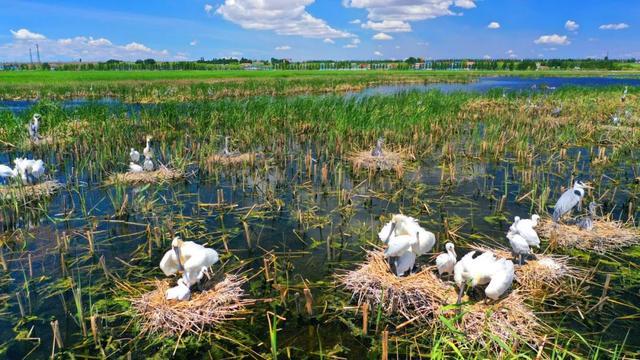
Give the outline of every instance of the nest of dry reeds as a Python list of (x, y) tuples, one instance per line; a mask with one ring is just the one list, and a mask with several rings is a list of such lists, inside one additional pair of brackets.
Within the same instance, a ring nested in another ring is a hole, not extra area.
[(391, 272), (389, 265), (382, 252), (378, 251), (367, 251), (367, 260), (356, 269), (337, 275), (337, 280), (344, 288), (353, 293), (353, 298), (357, 300), (358, 306), (366, 302), (375, 307), (381, 306), (388, 314), (397, 313), (409, 320), (419, 319), (424, 322), (429, 322), (433, 320), (433, 315), (447, 300), (450, 289), (427, 267), (418, 272), (404, 277), (398, 277)]
[(170, 286), (168, 280), (156, 281), (156, 289), (139, 297), (130, 299), (134, 309), (138, 314), (142, 334), (160, 333), (179, 336), (185, 333), (200, 334), (207, 330), (230, 320), (240, 320), (247, 311), (247, 306), (254, 304), (254, 300), (244, 298), (245, 294), (242, 285), (246, 282), (246, 278), (236, 275), (227, 275), (224, 279), (216, 284), (213, 288), (192, 294), (191, 300), (186, 301), (166, 300), (165, 293)]
[(4, 201), (16, 200), (20, 202), (35, 200), (53, 195), (58, 190), (63, 187), (60, 182), (54, 180), (50, 180), (44, 182), (32, 185), (15, 185), (3, 187), (0, 187), (0, 199)]
[[(398, 277), (393, 274), (381, 251), (367, 251), (367, 260), (356, 269), (337, 275), (337, 281), (344, 288), (352, 293), (359, 306), (366, 302), (374, 308), (379, 306), (389, 314), (397, 314), (406, 319), (408, 324), (414, 322), (445, 326), (436, 321), (441, 316), (452, 318), (458, 314), (450, 305), (455, 303), (458, 291), (454, 285), (442, 281), (434, 272), (432, 267), (424, 267), (419, 272), (403, 277)], [(535, 344), (542, 340), (539, 329), (543, 326), (531, 309), (526, 305), (520, 290), (510, 292), (494, 303), (486, 303), (482, 301), (462, 305), (462, 313), (460, 321), (449, 323), (458, 330), (467, 334), (473, 340), (486, 345), (491, 344), (496, 345), (495, 338), (508, 343), (513, 343), (513, 339), (519, 339), (520, 344)]]
[(634, 227), (626, 225), (622, 222), (604, 218), (593, 219), (593, 230), (582, 230), (574, 223), (555, 223), (549, 218), (541, 219), (537, 228), (539, 235), (548, 239), (552, 248), (557, 246), (567, 248), (576, 248), (587, 251), (594, 251), (600, 253), (619, 249), (640, 243), (640, 232)]
[(119, 173), (111, 175), (107, 181), (108, 184), (120, 183), (131, 184), (154, 183), (159, 183), (178, 180), (186, 176), (183, 171), (169, 168), (165, 166), (161, 166), (158, 170), (152, 171), (147, 171), (135, 173), (133, 172)]
[(218, 164), (221, 165), (231, 165), (252, 164), (259, 158), (262, 156), (262, 153), (250, 152), (248, 153), (240, 153), (227, 155), (221, 154), (215, 154), (208, 157), (206, 161), (210, 165)]
[(373, 156), (370, 150), (366, 151), (360, 151), (352, 153), (348, 158), (353, 165), (354, 169), (358, 171), (361, 169), (375, 170), (385, 171), (394, 170), (399, 173), (401, 173), (403, 169), (405, 159), (410, 156), (404, 151), (399, 151), (397, 152), (388, 150), (384, 150), (382, 156)]

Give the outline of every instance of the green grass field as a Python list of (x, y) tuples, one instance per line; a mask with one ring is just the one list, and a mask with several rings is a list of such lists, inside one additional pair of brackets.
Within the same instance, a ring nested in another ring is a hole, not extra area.
[(640, 76), (640, 68), (632, 71), (587, 71), (573, 71), (551, 70), (538, 72), (534, 71), (377, 71), (338, 71), (334, 70), (326, 71), (311, 70), (289, 71), (251, 71), (239, 70), (217, 71), (203, 71), (199, 70), (187, 71), (49, 71), (0, 71), (0, 84), (7, 85), (35, 84), (50, 85), (54, 83), (90, 82), (167, 81), (204, 82), (222, 80), (227, 80), (281, 78), (313, 78), (332, 77), (360, 79), (386, 77), (411, 78), (466, 78), (480, 76)]

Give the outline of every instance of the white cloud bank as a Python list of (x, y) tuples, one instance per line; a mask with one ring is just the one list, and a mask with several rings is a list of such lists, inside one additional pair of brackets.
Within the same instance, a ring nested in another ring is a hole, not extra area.
[(372, 37), (373, 40), (384, 41), (392, 40), (393, 38), (393, 37), (385, 33), (381, 33), (383, 32), (376, 34)]
[(9, 31), (12, 33), (14, 39), (19, 40), (43, 40), (47, 38), (44, 35), (37, 33), (29, 31), (28, 29), (23, 28), (16, 31), (12, 30)]
[(553, 35), (543, 35), (534, 41), (535, 44), (541, 44), (562, 45), (569, 45), (570, 43), (567, 36), (565, 35), (561, 36), (556, 34), (551, 34)]
[(498, 29), (502, 26), (497, 22), (492, 22), (486, 27), (489, 29)]
[(565, 26), (565, 29), (569, 31), (576, 31), (580, 27), (578, 23), (572, 20), (567, 20), (564, 26)]
[(629, 25), (625, 23), (617, 23), (613, 24), (606, 24), (599, 26), (599, 29), (604, 30), (621, 30), (625, 29), (629, 27)]

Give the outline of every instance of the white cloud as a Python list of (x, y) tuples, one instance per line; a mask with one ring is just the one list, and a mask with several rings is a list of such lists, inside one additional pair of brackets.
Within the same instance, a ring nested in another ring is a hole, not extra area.
[(410, 24), (406, 22), (402, 21), (394, 20), (384, 20), (380, 22), (375, 22), (369, 21), (361, 25), (362, 28), (369, 29), (376, 31), (383, 32), (409, 32), (412, 30)]
[(281, 46), (277, 46), (275, 49), (275, 50), (280, 51), (286, 51), (291, 49), (291, 47), (287, 45), (283, 45)]
[(366, 9), (368, 13), (368, 19), (372, 21), (379, 22), (386, 20), (406, 22), (427, 20), (443, 16), (459, 15), (450, 8), (455, 7), (466, 9), (470, 9), (476, 7), (475, 0), (373, 0), (343, 0), (343, 5), (346, 7)]
[(209, 4), (205, 4), (204, 7), (204, 11), (208, 14), (210, 14), (213, 9), (213, 6)]
[(37, 33), (32, 32), (27, 29), (23, 28), (17, 31), (11, 30), (9, 31), (13, 34), (13, 38), (17, 40), (43, 40), (47, 38), (44, 35)]
[(374, 55), (379, 56), (380, 56), (380, 57), (384, 55), (379, 51), (375, 51), (374, 54)]
[(361, 40), (359, 38), (355, 38), (351, 40), (351, 43), (356, 45), (361, 43)]
[[(135, 60), (145, 58), (154, 58), (158, 60), (178, 60), (182, 57), (178, 54), (172, 56), (167, 50), (156, 50), (142, 44), (136, 42), (132, 42), (122, 45), (112, 43), (110, 40), (101, 37), (97, 38), (85, 36), (79, 36), (67, 38), (53, 39), (48, 39), (42, 34), (42, 38), (38, 38), (41, 56), (43, 61), (65, 61), (83, 59), (83, 61), (105, 61), (109, 59), (130, 60)], [(29, 48), (34, 45), (22, 38), (0, 46), (0, 61), (28, 61)]]
[(329, 38), (325, 38), (323, 41), (324, 43), (333, 44), (335, 43), (335, 41)]
[(349, 22), (351, 24), (361, 24), (361, 20), (359, 19), (355, 19)]
[(563, 45), (569, 45), (570, 43), (566, 35), (561, 36), (556, 34), (551, 34), (553, 35), (544, 35), (535, 40), (534, 41), (535, 44), (542, 44)]
[(567, 20), (564, 26), (566, 30), (571, 31), (576, 31), (580, 27), (578, 23), (572, 20)]
[(243, 53), (238, 51), (233, 51), (230, 53), (232, 57), (239, 57), (243, 55)]
[(604, 30), (620, 30), (625, 29), (629, 27), (629, 25), (625, 23), (619, 23), (615, 24), (606, 24), (599, 26), (599, 29)]
[(392, 40), (393, 38), (393, 37), (387, 34), (380, 32), (382, 33), (375, 34), (373, 37), (374, 40), (385, 41)]
[(193, 40), (188, 44), (191, 46), (196, 46), (198, 43), (198, 41), (194, 39), (195, 40)]
[(102, 38), (94, 39), (90, 37), (87, 43), (88, 45), (93, 46), (109, 46), (113, 45), (111, 41), (105, 38)]
[(492, 22), (488, 24), (487, 28), (490, 29), (498, 29), (502, 26), (497, 22)]
[(216, 13), (222, 16), (227, 20), (237, 24), (246, 29), (257, 30), (271, 30), (280, 35), (293, 35), (311, 38), (342, 38), (353, 37), (350, 33), (335, 29), (330, 26), (323, 20), (315, 17), (306, 11), (306, 7), (316, 0), (273, 0), (269, 1), (257, 0), (225, 0), (224, 4), (217, 8)]
[(362, 41), (358, 38), (353, 38), (351, 41), (351, 43), (343, 46), (343, 48), (351, 49), (356, 48), (358, 48), (358, 46), (361, 42)]
[(484, 59), (489, 60), (493, 58), (491, 56), (487, 54), (488, 55), (484, 55), (483, 58)]

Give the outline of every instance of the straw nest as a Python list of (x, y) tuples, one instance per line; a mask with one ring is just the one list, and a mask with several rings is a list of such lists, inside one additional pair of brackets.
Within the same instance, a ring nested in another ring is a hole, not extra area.
[(580, 229), (574, 222), (566, 223), (555, 223), (550, 219), (546, 218), (541, 220), (537, 228), (539, 235), (549, 240), (551, 247), (576, 248), (587, 251), (594, 251), (600, 253), (619, 249), (640, 243), (640, 234), (637, 229), (627, 226), (623, 222), (603, 218), (593, 219), (593, 229), (589, 231)]
[(382, 156), (374, 156), (371, 154), (371, 150), (353, 152), (348, 158), (353, 165), (356, 171), (362, 169), (387, 171), (390, 170), (394, 170), (399, 173), (403, 171), (404, 160), (408, 157), (408, 153), (402, 151), (396, 152), (388, 150), (384, 150)]
[(179, 170), (169, 168), (165, 166), (161, 166), (158, 170), (152, 171), (147, 171), (136, 173), (131, 172), (112, 174), (107, 181), (108, 184), (120, 183), (131, 184), (154, 183), (159, 183), (178, 180), (184, 177), (185, 173)]
[[(424, 267), (419, 272), (403, 277), (393, 275), (381, 251), (367, 251), (367, 260), (356, 269), (336, 275), (338, 283), (353, 294), (359, 306), (366, 302), (374, 308), (379, 306), (388, 314), (397, 314), (406, 319), (405, 323), (418, 322), (455, 329), (466, 334), (472, 340), (487, 345), (498, 347), (495, 339), (510, 343), (517, 338), (520, 344), (535, 344), (540, 342), (542, 324), (534, 313), (524, 302), (524, 297), (519, 290), (512, 291), (496, 302), (490, 304), (480, 300), (472, 304), (466, 296), (461, 309), (463, 314), (459, 315), (454, 304), (457, 297), (456, 287), (450, 283), (445, 283), (433, 273), (433, 267)], [(457, 317), (458, 321), (450, 321), (445, 319)]]
[(16, 200), (20, 202), (36, 200), (53, 195), (58, 190), (62, 187), (62, 184), (54, 180), (50, 180), (44, 182), (32, 185), (19, 185), (3, 187), (0, 187), (0, 199), (4, 201)]
[(205, 331), (230, 320), (239, 320), (247, 311), (247, 306), (254, 304), (254, 300), (244, 298), (245, 294), (242, 285), (246, 282), (246, 278), (235, 275), (226, 275), (226, 277), (212, 288), (201, 292), (193, 293), (191, 299), (187, 301), (166, 300), (165, 293), (170, 286), (168, 280), (156, 281), (156, 289), (130, 300), (134, 309), (138, 315), (142, 334), (148, 334), (157, 333), (180, 336), (185, 333), (201, 334)]
[(262, 153), (250, 152), (248, 153), (239, 153), (227, 155), (221, 154), (214, 154), (207, 158), (207, 163), (210, 165), (218, 164), (223, 165), (230, 165), (253, 164), (257, 158), (262, 157)]

